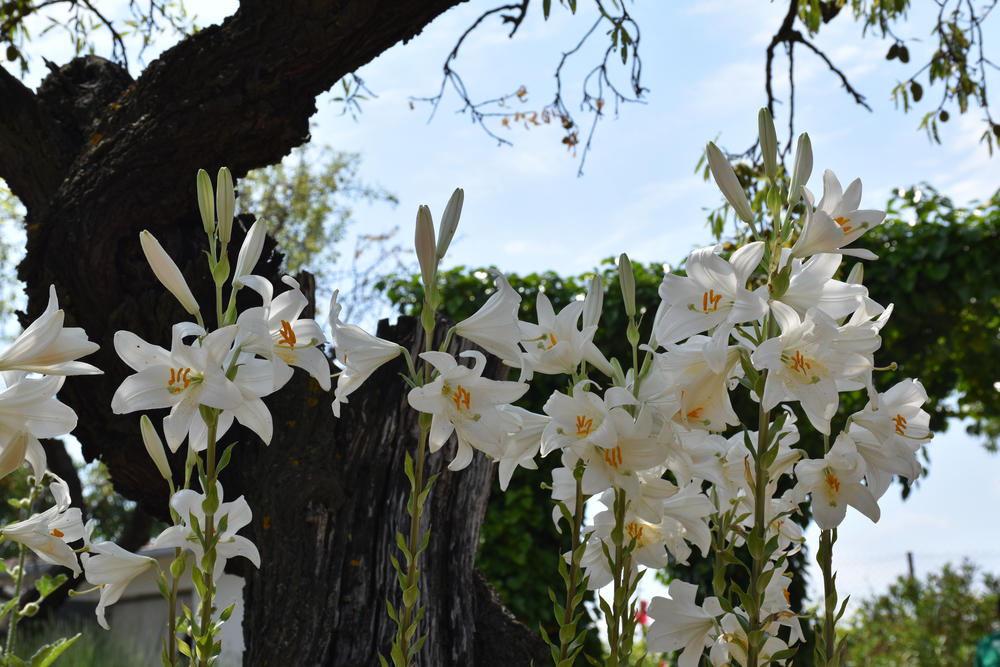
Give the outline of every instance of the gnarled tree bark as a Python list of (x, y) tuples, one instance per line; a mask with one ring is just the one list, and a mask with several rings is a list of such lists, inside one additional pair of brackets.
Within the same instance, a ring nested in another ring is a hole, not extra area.
[[(128, 371), (113, 351), (113, 332), (125, 328), (157, 344), (168, 345), (171, 323), (188, 318), (156, 281), (139, 251), (137, 232), (148, 227), (180, 265), (203, 305), (211, 304), (210, 284), (203, 279), (202, 232), (194, 194), (194, 171), (228, 165), (236, 177), (275, 161), (306, 140), (317, 95), (400, 40), (407, 40), (458, 0), (380, 3), (374, 0), (244, 0), (232, 18), (192, 35), (151, 63), (137, 80), (113, 63), (94, 57), (79, 58), (51, 73), (35, 93), (0, 68), (0, 174), (27, 208), (27, 256), (18, 270), (29, 289), (28, 320), (44, 308), (49, 283), (55, 285), (69, 325), (82, 326), (102, 350), (87, 360), (104, 369), (106, 375), (75, 378), (59, 394), (81, 417), (76, 433), (87, 459), (103, 458), (119, 492), (163, 516), (167, 489), (141, 448), (136, 415), (111, 416), (110, 397)], [(383, 601), (396, 590), (387, 556), (405, 519), (404, 447), (412, 446), (414, 423), (406, 410), (404, 388), (391, 367), (379, 373), (352, 399), (341, 422), (333, 419), (328, 398), (301, 376), (269, 402), (277, 432), (269, 448), (245, 437), (224, 479), (226, 498), (245, 493), (256, 513), (248, 536), (260, 546), (262, 569), (246, 568), (245, 665), (374, 665), (376, 651), (387, 651), (390, 628)], [(472, 567), (491, 466), (479, 458), (468, 470), (439, 477), (429, 508), (434, 532), (424, 565), (427, 641), (419, 664), (527, 664), (539, 640), (511, 622)], [(412, 347), (420, 344), (412, 322), (385, 332)], [(277, 279), (277, 259), (272, 255), (258, 273)], [(442, 469), (447, 459), (437, 455), (428, 464), (432, 472)]]

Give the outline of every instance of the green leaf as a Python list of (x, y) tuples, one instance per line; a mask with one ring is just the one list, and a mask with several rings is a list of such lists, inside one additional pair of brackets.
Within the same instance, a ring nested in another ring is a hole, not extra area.
[(235, 442), (229, 445), (225, 448), (217, 465), (216, 471), (219, 475), (226, 467), (230, 461), (233, 448), (237, 445)]
[(69, 638), (64, 638), (51, 644), (40, 647), (32, 656), (30, 666), (33, 667), (47, 667), (55, 660), (78, 639), (82, 636), (82, 633), (78, 633), (74, 636)]
[(44, 575), (35, 581), (34, 586), (42, 598), (46, 597), (52, 592), (61, 586), (68, 578), (66, 574), (61, 573), (52, 578), (48, 575)]

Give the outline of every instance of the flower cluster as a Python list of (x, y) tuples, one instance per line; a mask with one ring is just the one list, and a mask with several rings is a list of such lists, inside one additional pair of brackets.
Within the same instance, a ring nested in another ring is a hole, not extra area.
[[(787, 596), (787, 559), (804, 541), (797, 518), (807, 500), (826, 541), (825, 571), (829, 569), (830, 530), (841, 523), (849, 505), (877, 522), (878, 501), (896, 475), (913, 481), (922, 471), (915, 455), (930, 436), (923, 389), (918, 380), (905, 379), (881, 394), (874, 388), (875, 355), (891, 310), (870, 299), (857, 264), (845, 281), (837, 279), (845, 255), (874, 260), (872, 252), (846, 247), (883, 220), (883, 212), (859, 209), (862, 185), (856, 180), (844, 190), (832, 171), (823, 174), (824, 192), (818, 204), (805, 186), (812, 167), (811, 144), (802, 136), (788, 188), (769, 170), (768, 207), (774, 220), (771, 234), (730, 251), (716, 245), (694, 251), (684, 263), (685, 275), (665, 275), (649, 339), (640, 346), (631, 266), (623, 254), (619, 265), (633, 366), (607, 359), (593, 343), (603, 299), (599, 277), (585, 296), (556, 313), (544, 292), (537, 297), (535, 323), (519, 320), (521, 298), (501, 273), (485, 306), (451, 330), (521, 370), (517, 383), (483, 378), (485, 358), (480, 352), (463, 353), (475, 363), (466, 365), (442, 349), (420, 354), (426, 366), (412, 378), (409, 405), (430, 416), (429, 449), (434, 453), (454, 431), (459, 451), (449, 468), (463, 469), (477, 449), (498, 462), (503, 489), (517, 466), (535, 468), (535, 457), (558, 453), (562, 464), (553, 474), (554, 517), (576, 520), (581, 541), (565, 558), (590, 589), (615, 584), (615, 603), (603, 603), (611, 645), (634, 629), (634, 612), (625, 605), (643, 568), (664, 568), (670, 560), (685, 564), (695, 548), (715, 560), (716, 580), (723, 584), (736, 547), (749, 546), (750, 589), (696, 602), (695, 587), (678, 580), (650, 606), (649, 648), (656, 651), (682, 650), (680, 665), (696, 665), (707, 648), (713, 664), (782, 661), (803, 635)], [(336, 393), (339, 402), (379, 365), (401, 351), (352, 327), (350, 336), (337, 337), (338, 359), (346, 366)], [(428, 214), (418, 215), (417, 246), (425, 292), (423, 321), (428, 329), (439, 300), (435, 277), (444, 227), (436, 237)], [(736, 214), (754, 229), (755, 214), (728, 161), (711, 143), (707, 151), (713, 175)], [(568, 375), (567, 390), (553, 392), (539, 415), (513, 405), (536, 374)], [(866, 390), (869, 404), (835, 427), (841, 391)], [(800, 443), (802, 416), (825, 443), (823, 457), (809, 459)], [(756, 424), (738, 416), (731, 396), (740, 391), (757, 405)], [(593, 496), (605, 506), (584, 527), (581, 500)], [(561, 633), (562, 647), (552, 646), (557, 663), (578, 648)], [(762, 112), (762, 151), (776, 151), (764, 129), (771, 120)], [(570, 583), (564, 627), (571, 626), (574, 582)]]

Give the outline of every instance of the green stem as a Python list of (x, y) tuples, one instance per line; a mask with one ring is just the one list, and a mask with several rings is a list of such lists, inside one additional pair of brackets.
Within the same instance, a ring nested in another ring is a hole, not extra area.
[(612, 536), (614, 544), (614, 560), (612, 564), (613, 584), (612, 617), (607, 621), (608, 640), (610, 651), (610, 656), (606, 664), (610, 667), (618, 667), (622, 649), (621, 644), (622, 640), (621, 631), (623, 625), (622, 612), (624, 606), (621, 602), (623, 595), (627, 596), (627, 591), (623, 591), (623, 586), (627, 585), (625, 569), (627, 564), (624, 541), (624, 527), (626, 508), (625, 492), (615, 487), (615, 501), (614, 506), (615, 524)]
[(22, 587), (26, 548), (23, 544), (19, 544), (19, 553), (17, 574), (15, 580), (15, 587), (13, 597), (18, 602), (11, 611), (6, 646), (6, 656), (10, 656), (14, 655), (16, 626), (20, 617), (20, 605), (19, 601)]
[(418, 556), (418, 550), (420, 546), (420, 519), (422, 515), (422, 503), (418, 502), (419, 495), (423, 492), (423, 475), (426, 447), (430, 426), (427, 419), (421, 419), (421, 429), (414, 466), (413, 486), (411, 488), (411, 505), (412, 509), (408, 543), (408, 548), (410, 555), (407, 564), (406, 586), (404, 590), (404, 606), (402, 619), (398, 627), (397, 641), (405, 664), (409, 663), (408, 656), (411, 633), (408, 631), (413, 620), (413, 611), (419, 600), (419, 594), (407, 605), (405, 592), (418, 584), (419, 579)]
[[(765, 511), (767, 504), (768, 469), (764, 464), (765, 455), (770, 443), (770, 411), (764, 409), (761, 395), (758, 413), (758, 436), (754, 460), (754, 521), (751, 531), (751, 544), (766, 545), (767, 533), (765, 523)], [(756, 665), (758, 661), (758, 652), (763, 640), (764, 623), (759, 615), (764, 593), (760, 586), (761, 576), (768, 561), (767, 554), (755, 553), (751, 550), (751, 567), (750, 592), (755, 604), (747, 610), (749, 625), (748, 632), (747, 665)], [(777, 332), (774, 317), (767, 317), (767, 338), (772, 338)]]
[[(582, 490), (582, 474), (575, 474), (576, 482), (576, 498), (574, 506), (571, 545), (571, 563), (563, 618), (560, 623), (560, 629), (569, 625), (573, 622), (576, 606), (573, 601), (575, 597), (580, 573), (580, 561), (583, 553), (579, 549), (584, 510), (584, 500)], [(560, 643), (559, 664), (568, 657), (570, 645), (575, 638), (563, 638), (560, 632), (561, 639)]]
[[(216, 559), (215, 536), (215, 510), (206, 513), (203, 528), (207, 547), (202, 563), (205, 594), (202, 604), (199, 633), (207, 645), (204, 651), (199, 651), (199, 667), (209, 667), (211, 648), (213, 644), (211, 632), (214, 590), (214, 566)], [(206, 479), (206, 486), (204, 490), (206, 497), (216, 494), (217, 473), (216, 468), (216, 447), (218, 415), (213, 409), (211, 418), (207, 420)]]
[[(168, 656), (170, 667), (176, 667), (178, 663), (176, 634), (177, 626), (176, 622), (177, 616), (177, 601), (179, 585), (179, 577), (174, 577), (171, 571), (171, 586), (169, 600), (169, 610), (167, 622), (167, 634)], [(175, 561), (182, 556), (182, 549), (178, 547), (175, 550)]]
[(833, 544), (836, 540), (836, 529), (821, 530), (819, 557), (823, 578), (825, 607), (823, 635), (826, 665), (834, 665), (838, 664), (835, 658), (835, 619), (837, 599), (835, 583), (832, 570), (832, 550)]

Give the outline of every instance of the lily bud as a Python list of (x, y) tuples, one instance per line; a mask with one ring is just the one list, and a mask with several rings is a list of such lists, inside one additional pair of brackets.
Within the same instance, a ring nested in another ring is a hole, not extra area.
[(731, 164), (714, 143), (709, 142), (706, 147), (706, 153), (712, 174), (719, 188), (738, 216), (746, 222), (752, 222), (754, 216), (744, 191), (740, 184)]
[(171, 480), (171, 473), (162, 442), (148, 416), (144, 414), (140, 419), (140, 428), (143, 441), (147, 452), (157, 468), (162, 477), (167, 480)]
[(765, 172), (769, 180), (773, 181), (777, 173), (777, 142), (775, 130), (772, 118), (767, 108), (761, 108), (758, 115), (759, 136), (759, 140), (765, 167)]
[(432, 216), (427, 206), (422, 205), (418, 207), (416, 220), (415, 239), (415, 247), (425, 289), (430, 291), (436, 276), (437, 257), (435, 247), (435, 234)]
[(246, 236), (238, 254), (237, 262), (233, 278), (234, 287), (241, 287), (240, 279), (251, 273), (261, 255), (266, 233), (263, 223), (258, 219), (251, 227)]
[(582, 320), (582, 324), (583, 328), (597, 325), (600, 318), (603, 306), (603, 297), (604, 293), (602, 276), (596, 271), (589, 284), (587, 294), (585, 299)]
[(213, 199), (213, 194), (211, 181), (209, 176), (205, 170), (199, 168), (196, 179), (198, 202), (199, 208), (205, 231), (210, 236), (214, 235), (215, 231), (215, 209)]
[(140, 234), (140, 243), (147, 261), (158, 279), (170, 293), (174, 295), (189, 314), (197, 314), (200, 309), (181, 271), (155, 238), (148, 230), (143, 230)]
[(788, 202), (791, 206), (797, 203), (801, 196), (801, 188), (807, 183), (810, 176), (813, 164), (813, 158), (810, 141), (807, 134), (803, 133), (798, 138), (790, 188), (788, 194)]
[(863, 266), (859, 261), (853, 265), (845, 282), (849, 284), (862, 284), (863, 280)]
[(234, 188), (231, 174), (227, 167), (221, 167), (218, 173), (216, 187), (216, 207), (218, 218), (218, 233), (220, 241), (226, 244), (230, 243), (235, 203)]
[(625, 253), (621, 253), (618, 261), (619, 277), (626, 313), (630, 318), (634, 316), (636, 312), (635, 299), (635, 285), (634, 276), (630, 260)]
[(436, 255), (438, 260), (443, 258), (453, 238), (457, 228), (461, 214), (464, 202), (464, 190), (460, 188), (456, 188), (446, 206), (441, 222), (437, 240), (437, 250)]

